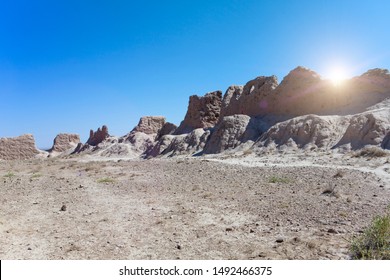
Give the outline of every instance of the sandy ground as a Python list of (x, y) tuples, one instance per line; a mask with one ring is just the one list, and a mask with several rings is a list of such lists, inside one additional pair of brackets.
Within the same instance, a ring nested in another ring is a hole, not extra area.
[(102, 161), (75, 158), (0, 162), (0, 259), (348, 259), (348, 244), (352, 237), (362, 232), (375, 215), (382, 214), (390, 203), (389, 158), (368, 159), (351, 157), (347, 155), (297, 156), (272, 156), (260, 158), (250, 155), (246, 157), (220, 157), (180, 158), (149, 160), (118, 160)]

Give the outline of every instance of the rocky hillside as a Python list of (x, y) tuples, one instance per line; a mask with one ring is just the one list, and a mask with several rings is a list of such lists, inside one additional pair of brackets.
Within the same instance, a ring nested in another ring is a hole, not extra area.
[[(163, 117), (150, 116), (141, 118), (138, 125), (127, 134), (119, 137), (109, 135), (107, 125), (95, 132), (91, 129), (89, 138), (85, 144), (79, 143), (79, 138), (63, 134), (58, 135), (49, 155), (65, 155), (71, 153), (76, 155), (91, 154), (108, 157), (139, 157), (144, 158), (186, 155), (216, 154), (228, 151), (241, 151), (252, 149), (259, 154), (275, 150), (286, 150), (291, 151), (337, 150), (341, 152), (360, 149), (370, 145), (390, 150), (390, 75), (388, 70), (380, 69), (370, 70), (360, 76), (345, 81), (337, 87), (331, 81), (323, 79), (313, 71), (300, 66), (293, 70), (279, 83), (275, 76), (260, 76), (241, 86), (234, 85), (229, 87), (223, 96), (221, 91), (210, 92), (200, 97), (195, 95), (190, 97), (187, 113), (178, 128)], [(25, 142), (28, 152), (21, 148), (21, 144), (10, 145), (10, 139), (2, 139), (0, 143), (1, 159), (29, 158), (39, 153), (30, 147), (34, 146), (33, 139)]]

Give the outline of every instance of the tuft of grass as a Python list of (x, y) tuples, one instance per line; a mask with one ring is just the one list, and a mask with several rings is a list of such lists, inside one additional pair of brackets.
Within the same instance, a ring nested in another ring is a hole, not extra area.
[(389, 155), (389, 153), (385, 150), (375, 146), (370, 146), (372, 147), (366, 147), (361, 149), (353, 154), (353, 157), (364, 157), (371, 158), (384, 157)]
[(111, 183), (115, 182), (115, 180), (111, 178), (105, 177), (106, 178), (102, 178), (96, 181), (99, 183)]
[(289, 179), (281, 177), (275, 176), (273, 176), (269, 178), (269, 183), (289, 183), (290, 181)]
[(374, 218), (370, 226), (365, 230), (363, 234), (357, 237), (351, 241), (350, 248), (351, 256), (353, 259), (376, 260), (390, 260), (390, 210), (383, 216), (378, 216)]
[(2, 177), (8, 178), (11, 178), (15, 176), (16, 175), (12, 172), (9, 172), (7, 173)]
[(38, 173), (33, 173), (31, 176), (32, 180), (34, 178), (38, 178), (42, 176), (42, 174)]

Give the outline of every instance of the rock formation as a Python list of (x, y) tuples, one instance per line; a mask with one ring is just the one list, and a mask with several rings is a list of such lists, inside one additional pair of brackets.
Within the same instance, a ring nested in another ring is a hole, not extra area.
[(80, 142), (80, 138), (78, 134), (67, 134), (61, 133), (56, 136), (53, 142), (53, 145), (49, 152), (54, 153), (60, 153), (68, 151), (72, 149), (74, 150), (76, 147)]
[(12, 138), (0, 138), (0, 159), (7, 160), (20, 160), (29, 159), (37, 156), (40, 152), (35, 145), (35, 141), (33, 135), (29, 134), (26, 134), (21, 136)]
[(382, 142), (381, 147), (384, 149), (389, 149), (390, 151), (390, 129), (384, 138)]
[(178, 127), (174, 124), (169, 122), (166, 122), (158, 132), (157, 137), (157, 139), (159, 139), (164, 136), (166, 135), (173, 134), (177, 128)]
[(273, 76), (269, 77), (260, 76), (250, 81), (243, 87), (231, 86), (226, 92), (224, 96), (223, 105), (221, 115), (226, 116), (237, 114), (252, 116), (259, 116), (267, 113), (272, 112), (273, 100), (272, 93), (278, 85), (277, 77)]
[(390, 130), (390, 110), (384, 110), (380, 111), (370, 111), (360, 114), (353, 116), (350, 120), (349, 125), (344, 134), (342, 138), (336, 146), (346, 145), (350, 145), (350, 148), (354, 150), (362, 148), (367, 145), (371, 145), (380, 146), (386, 137), (386, 133)]
[(255, 146), (260, 147), (282, 149), (291, 148), (295, 149), (314, 150), (318, 149), (325, 150), (336, 149), (349, 151), (363, 148), (363, 147), (372, 145), (384, 148), (388, 148), (387, 139), (390, 128), (390, 105), (383, 102), (378, 108), (374, 108), (363, 113), (353, 115), (343, 116), (336, 115), (330, 116), (306, 115), (293, 118), (277, 123), (271, 127), (260, 137)]
[(318, 149), (316, 148), (330, 149), (335, 145), (336, 145), (342, 136), (349, 122), (348, 118), (338, 117), (329, 117), (313, 115), (306, 115), (293, 118), (286, 121), (280, 122), (274, 125), (264, 133), (258, 141), (257, 145), (263, 147), (272, 147), (279, 148), (294, 147), (307, 150)]
[(223, 120), (218, 123), (211, 135), (209, 140), (206, 144), (203, 152), (206, 154), (211, 154), (220, 153), (226, 150), (232, 149), (248, 141), (253, 141), (257, 139), (262, 132), (261, 127), (259, 121), (246, 115), (234, 115), (224, 117)]
[[(236, 152), (251, 148), (256, 150), (259, 155), (264, 151), (268, 152), (275, 149), (291, 151), (301, 149), (306, 151), (335, 149), (341, 151), (346, 151), (363, 148), (368, 145), (390, 150), (390, 74), (388, 70), (374, 69), (368, 71), (360, 76), (347, 80), (336, 87), (331, 81), (323, 79), (312, 70), (302, 67), (298, 67), (287, 74), (279, 85), (276, 76), (260, 76), (248, 82), (243, 86), (230, 86), (222, 97), (222, 91), (211, 92), (201, 97), (195, 95), (190, 97), (187, 112), (179, 127), (167, 122), (164, 117), (158, 116), (142, 117), (137, 125), (127, 134), (121, 137), (110, 136), (106, 125), (95, 132), (91, 130), (89, 138), (85, 144), (81, 144), (78, 135), (60, 134), (55, 139), (50, 155), (67, 152), (77, 146), (73, 153), (90, 153), (96, 155), (111, 157), (138, 157), (145, 158), (184, 155), (217, 154), (226, 151)], [(30, 134), (15, 138), (0, 138), (0, 159), (21, 159), (30, 158), (40, 153), (35, 147), (34, 139)]]
[(318, 74), (313, 71), (303, 67), (297, 67), (286, 76), (278, 86), (276, 76), (266, 77), (262, 76), (248, 82), (241, 91), (240, 87), (230, 87), (225, 94), (222, 104), (221, 116), (225, 116), (237, 114), (244, 114), (249, 116), (282, 115), (287, 119), (293, 117), (311, 114), (322, 115), (343, 115), (360, 113), (364, 111), (369, 107), (390, 97), (390, 75), (387, 70), (377, 69), (370, 70), (359, 77), (344, 81), (343, 85), (336, 86), (330, 81), (322, 79)]
[(195, 129), (200, 128), (209, 128), (214, 126), (217, 122), (220, 116), (220, 113), (222, 101), (222, 91), (215, 91), (206, 94), (205, 96), (201, 97), (194, 95), (190, 97), (189, 102), (188, 109), (185, 117), (175, 132), (175, 134), (183, 134), (188, 133)]
[[(161, 155), (167, 156), (188, 155), (193, 155), (201, 152), (203, 149), (208, 139), (210, 134), (210, 130), (204, 130), (203, 128), (199, 128), (194, 130), (187, 134), (175, 135), (167, 135), (163, 137), (157, 144)], [(166, 149), (162, 149), (163, 146)]]
[(144, 116), (143, 118), (142, 116), (138, 124), (132, 131), (133, 132), (142, 132), (146, 134), (157, 134), (163, 127), (166, 122), (165, 117), (159, 116)]
[(108, 132), (108, 129), (106, 125), (103, 125), (101, 129), (99, 128), (95, 133), (91, 128), (89, 139), (87, 140), (87, 144), (93, 146), (95, 146), (102, 142), (110, 136)]

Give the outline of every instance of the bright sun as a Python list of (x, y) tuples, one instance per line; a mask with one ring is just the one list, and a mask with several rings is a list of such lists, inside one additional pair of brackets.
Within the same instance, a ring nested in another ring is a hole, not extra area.
[(347, 79), (348, 77), (347, 73), (345, 69), (341, 67), (336, 67), (332, 69), (327, 76), (328, 79), (336, 86), (340, 86), (343, 82), (343, 81)]

